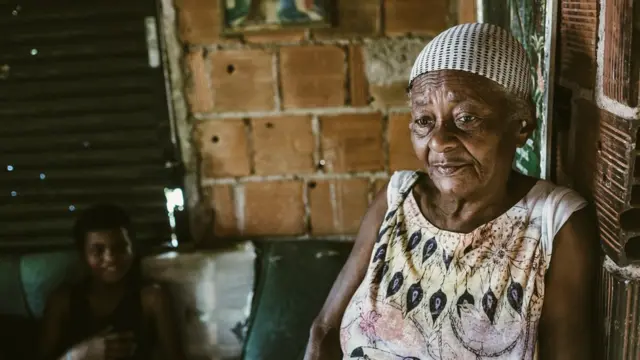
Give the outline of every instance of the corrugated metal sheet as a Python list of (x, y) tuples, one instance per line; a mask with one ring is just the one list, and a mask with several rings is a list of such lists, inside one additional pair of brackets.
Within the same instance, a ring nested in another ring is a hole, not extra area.
[(155, 1), (66, 1), (62, 2), (34, 1), (8, 2), (0, 1), (0, 246), (18, 247), (69, 244), (72, 225), (77, 212), (97, 202), (113, 202), (123, 205), (132, 215), (140, 240), (148, 243), (169, 242), (171, 234), (163, 188), (175, 185), (178, 174), (170, 165), (177, 156), (172, 143), (162, 69), (149, 66), (144, 19), (155, 16)]

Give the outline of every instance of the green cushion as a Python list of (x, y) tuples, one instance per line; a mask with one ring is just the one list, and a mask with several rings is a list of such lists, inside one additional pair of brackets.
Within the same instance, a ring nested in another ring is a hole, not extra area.
[(41, 317), (48, 297), (51, 291), (64, 282), (76, 280), (80, 276), (81, 268), (79, 259), (75, 250), (27, 254), (23, 255), (20, 263), (23, 285), (27, 303), (32, 314), (36, 317)]
[(29, 311), (23, 290), (20, 271), (20, 255), (16, 254), (8, 254), (0, 256), (0, 289), (2, 289), (2, 296), (0, 296), (0, 314), (21, 317), (29, 317)]
[(352, 247), (351, 243), (324, 241), (276, 241), (259, 245), (258, 285), (254, 299), (254, 306), (250, 329), (245, 345), (244, 360), (279, 360), (283, 359), (294, 360), (302, 359), (311, 324), (321, 308), (332, 285), (343, 265)]

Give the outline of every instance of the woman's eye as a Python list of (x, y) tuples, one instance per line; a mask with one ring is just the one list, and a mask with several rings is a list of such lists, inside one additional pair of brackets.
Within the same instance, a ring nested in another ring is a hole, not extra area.
[(415, 120), (414, 121), (415, 124), (422, 127), (427, 126), (429, 125), (430, 121), (430, 119), (425, 117), (423, 117)]
[(469, 115), (464, 115), (457, 118), (457, 122), (463, 124), (468, 124), (474, 122), (476, 119), (476, 117)]

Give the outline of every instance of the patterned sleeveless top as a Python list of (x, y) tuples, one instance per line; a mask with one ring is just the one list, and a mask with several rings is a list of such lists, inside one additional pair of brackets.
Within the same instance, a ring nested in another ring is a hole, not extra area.
[(537, 332), (544, 296), (544, 277), (551, 258), (553, 237), (572, 214), (587, 204), (576, 192), (542, 180), (538, 181), (524, 198), (502, 215), (466, 234), (437, 229), (423, 216), (411, 191), (421, 173), (404, 171), (393, 174), (388, 189), (388, 209), (377, 238), (365, 278), (348, 305), (342, 320), (340, 336), (344, 359), (404, 360), (531, 359), (536, 357)]

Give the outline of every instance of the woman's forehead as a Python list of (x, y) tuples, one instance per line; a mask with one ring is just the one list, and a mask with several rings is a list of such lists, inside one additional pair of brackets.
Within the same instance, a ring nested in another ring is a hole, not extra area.
[(109, 229), (90, 231), (86, 233), (86, 238), (87, 244), (119, 242), (123, 241), (128, 242), (129, 240), (127, 231), (123, 228), (116, 228), (112, 229)]
[(504, 96), (504, 91), (501, 86), (486, 78), (475, 74), (462, 71), (445, 70), (424, 74), (414, 80), (410, 89), (411, 99), (417, 105), (427, 105), (433, 101), (433, 97), (437, 96), (440, 100), (442, 97), (449, 102), (456, 102), (471, 101), (484, 103), (490, 105), (501, 100)]

